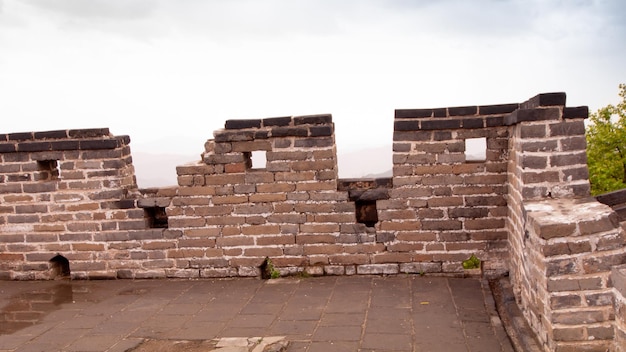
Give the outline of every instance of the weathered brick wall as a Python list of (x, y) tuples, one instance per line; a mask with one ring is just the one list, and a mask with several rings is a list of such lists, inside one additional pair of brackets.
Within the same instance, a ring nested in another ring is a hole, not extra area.
[[(381, 223), (381, 230), (392, 231), (396, 238), (395, 246), (407, 249), (414, 253), (413, 261), (431, 263), (438, 272), (463, 272), (462, 261), (467, 259), (473, 254), (483, 261), (483, 269), (490, 275), (501, 274), (506, 271), (507, 235), (505, 224), (507, 213), (506, 201), (507, 185), (508, 130), (504, 123), (504, 117), (518, 108), (518, 104), (458, 107), (437, 109), (396, 110), (395, 116), (393, 153), (393, 188), (390, 199), (384, 206), (397, 214), (389, 212), (387, 221)], [(472, 138), (485, 138), (484, 160), (467, 161), (466, 140)]]
[(509, 213), (507, 224), (510, 235), (510, 274), (518, 302), (530, 324), (547, 350), (564, 351), (584, 350), (589, 351), (606, 351), (613, 343), (613, 297), (609, 277), (611, 266), (625, 262), (624, 234), (619, 227), (617, 215), (608, 207), (589, 197), (588, 172), (586, 166), (584, 127), (583, 121), (587, 116), (586, 108), (566, 108), (564, 94), (539, 95), (522, 105), (507, 120), (511, 125), (510, 154), (508, 170), (509, 195), (508, 200)]
[(137, 189), (127, 136), (112, 137), (107, 129), (82, 130), (54, 131), (0, 135), (0, 151), (2, 159), (0, 166), (0, 277), (15, 279), (34, 279), (49, 278), (49, 260), (58, 253), (62, 253), (71, 261), (77, 277), (83, 272), (90, 272), (93, 276), (106, 267), (109, 256), (105, 232), (114, 229), (125, 230), (132, 227), (145, 227), (143, 214), (130, 210), (120, 210), (121, 201)]
[[(615, 309), (615, 328), (614, 332), (615, 336), (615, 344), (613, 352), (626, 352), (626, 266), (622, 265), (621, 266), (617, 266), (612, 269), (611, 278), (615, 288), (615, 301), (614, 305)], [(624, 223), (624, 227), (626, 227), (626, 223)]]
[[(229, 120), (206, 144), (200, 162), (177, 167), (178, 187), (139, 190), (135, 181), (128, 136), (112, 137), (107, 129), (31, 132), (0, 135), (0, 279), (45, 279), (69, 273), (73, 278), (130, 278), (260, 276), (262, 263), (269, 257), (282, 275), (304, 272), (315, 275), (423, 273), (467, 274), (461, 263), (472, 255), (481, 259), (484, 276), (510, 275), (519, 304), (547, 350), (567, 351), (583, 346), (587, 351), (606, 350), (614, 341), (614, 296), (609, 275), (612, 266), (625, 263), (624, 234), (612, 210), (590, 198), (583, 121), (588, 116), (587, 107), (567, 108), (564, 93), (541, 94), (521, 104), (395, 110), (392, 178), (372, 180), (338, 180), (334, 126), (330, 114), (250, 120)], [(476, 139), (484, 141), (484, 155), (477, 158), (468, 154), (467, 142)], [(252, 164), (251, 154), (255, 152), (265, 153), (267, 163), (262, 168)]]

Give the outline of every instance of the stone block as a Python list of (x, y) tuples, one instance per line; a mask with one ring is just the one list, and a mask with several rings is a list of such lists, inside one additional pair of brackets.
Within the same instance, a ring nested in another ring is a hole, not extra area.
[(313, 126), (309, 127), (309, 136), (312, 137), (317, 137), (332, 136), (334, 130), (332, 125), (328, 125), (326, 126)]
[(292, 123), (292, 118), (289, 116), (285, 117), (266, 118), (262, 120), (262, 123), (264, 127), (277, 126), (288, 126)]
[(311, 115), (299, 116), (293, 117), (293, 119), (294, 125), (298, 125), (311, 124), (315, 125), (322, 124), (328, 124), (332, 123), (332, 115), (328, 114), (322, 114), (318, 115)]
[(261, 120), (257, 119), (251, 119), (249, 120), (227, 120), (225, 123), (225, 129), (229, 130), (238, 129), (256, 128), (260, 128), (261, 126)]
[(362, 275), (378, 275), (382, 274), (391, 275), (399, 273), (399, 264), (365, 264), (363, 265), (357, 265), (356, 270), (357, 268), (357, 274)]

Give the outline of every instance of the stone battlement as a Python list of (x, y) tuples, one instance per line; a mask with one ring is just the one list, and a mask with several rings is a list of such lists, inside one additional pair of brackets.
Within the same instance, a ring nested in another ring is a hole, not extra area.
[[(127, 136), (112, 136), (107, 128), (1, 134), (0, 144), (0, 278), (15, 280), (48, 279), (66, 275), (74, 279), (187, 278), (261, 276), (261, 267), (269, 258), (281, 275), (427, 274), (464, 276), (477, 273), (463, 268), (463, 262), (473, 255), (481, 260), (479, 271), (485, 278), (509, 275), (520, 307), (546, 350), (605, 350), (614, 345), (614, 328), (623, 337), (623, 323), (615, 324), (614, 290), (610, 279), (612, 267), (626, 262), (625, 233), (614, 210), (589, 196), (584, 120), (589, 113), (586, 107), (565, 107), (565, 93), (539, 94), (523, 103), (429, 109), (400, 109), (395, 111), (393, 142), (393, 177), (384, 179), (339, 179), (334, 125), (330, 114), (229, 121), (206, 142), (199, 161), (177, 167), (178, 186), (165, 188), (138, 189)], [(258, 153), (267, 162), (254, 166), (252, 155)]]

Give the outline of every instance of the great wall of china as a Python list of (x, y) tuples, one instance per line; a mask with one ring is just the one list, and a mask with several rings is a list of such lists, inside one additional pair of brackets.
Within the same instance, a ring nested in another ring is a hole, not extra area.
[[(585, 151), (586, 107), (565, 107), (565, 93), (540, 94), (520, 104), (395, 110), (393, 144), (393, 177), (385, 179), (339, 179), (334, 125), (330, 114), (248, 120), (230, 120), (205, 143), (201, 161), (177, 167), (178, 183), (176, 187), (139, 189), (135, 178), (128, 136), (112, 136), (107, 128), (0, 134), (0, 278), (6, 280), (51, 279), (64, 276), (81, 279), (196, 278), (261, 276), (261, 266), (269, 259), (280, 275), (341, 275), (380, 274), (468, 275), (461, 263), (473, 255), (481, 260), (479, 274), (491, 279), (508, 275), (518, 304), (546, 351), (625, 351), (626, 339), (626, 275), (626, 222), (609, 206), (591, 197)], [(465, 147), (470, 139), (482, 140), (485, 149), (482, 158), (469, 160)], [(256, 168), (250, 160), (253, 152), (265, 153), (266, 167)]]

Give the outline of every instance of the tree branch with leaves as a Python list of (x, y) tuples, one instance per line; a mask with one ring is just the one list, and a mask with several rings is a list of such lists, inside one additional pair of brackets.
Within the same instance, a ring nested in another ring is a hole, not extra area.
[(608, 105), (600, 109), (595, 113), (590, 114), (590, 123), (586, 129), (587, 155), (592, 194), (596, 195), (626, 188), (626, 84), (619, 84), (621, 101), (616, 105)]

